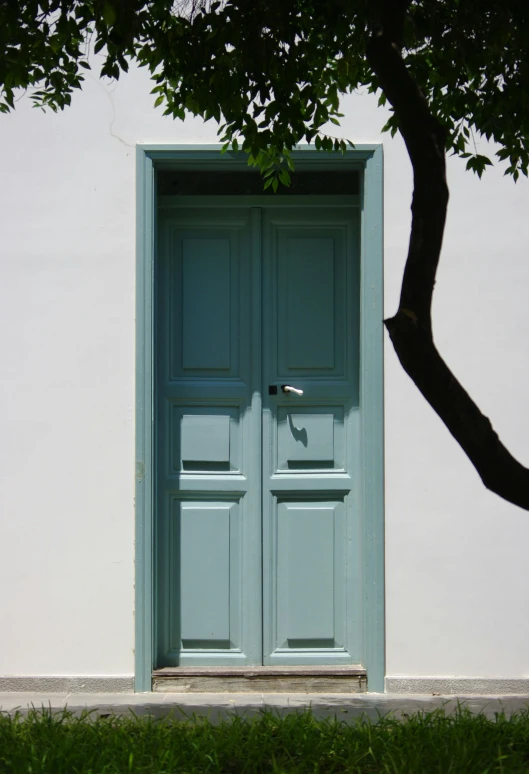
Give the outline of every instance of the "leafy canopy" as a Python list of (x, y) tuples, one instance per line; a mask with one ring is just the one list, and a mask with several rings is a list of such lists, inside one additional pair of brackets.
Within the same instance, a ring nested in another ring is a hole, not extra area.
[[(0, 0), (0, 111), (12, 109), (21, 90), (29, 90), (36, 105), (58, 111), (70, 104), (73, 89), (81, 88), (85, 70), (101, 63), (100, 76), (118, 79), (131, 60), (149, 69), (154, 82), (155, 105), (163, 105), (166, 114), (183, 120), (187, 112), (218, 121), (223, 142), (250, 153), (250, 162), (267, 171), (269, 184), (276, 188), (279, 180), (288, 183), (289, 152), (300, 141), (312, 142), (324, 150), (345, 150), (345, 141), (331, 137), (323, 128), (328, 122), (340, 124), (340, 95), (362, 88), (377, 92), (379, 85), (365, 58), (365, 47), (377, 23), (377, 0), (201, 0), (13, 0)], [(410, 3), (402, 40), (405, 63), (425, 95), (431, 110), (447, 128), (447, 148), (467, 159), (467, 166), (481, 175), (489, 159), (477, 153), (474, 139), (483, 136), (498, 143), (497, 157), (508, 161), (506, 173), (527, 175), (529, 162), (529, 3), (525, 0), (415, 0)], [(399, 127), (393, 114), (385, 128), (395, 132)]]

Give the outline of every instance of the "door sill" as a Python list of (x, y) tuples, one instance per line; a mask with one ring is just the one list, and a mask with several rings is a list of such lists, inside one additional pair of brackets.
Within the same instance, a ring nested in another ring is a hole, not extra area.
[(360, 664), (347, 666), (259, 666), (230, 668), (220, 667), (167, 667), (153, 671), (152, 691), (162, 693), (245, 693), (249, 692), (268, 693), (363, 693), (367, 691), (367, 672)]

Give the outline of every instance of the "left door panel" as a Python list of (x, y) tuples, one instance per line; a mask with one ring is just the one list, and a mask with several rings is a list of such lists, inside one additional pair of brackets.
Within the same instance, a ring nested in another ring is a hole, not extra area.
[(261, 360), (256, 329), (259, 303), (252, 303), (260, 274), (260, 255), (252, 236), (252, 211), (244, 208), (182, 208), (160, 204), (157, 255), (156, 342), (157, 513), (156, 522), (156, 666), (197, 665), (250, 665), (262, 663), (260, 476), (260, 393), (251, 364)]

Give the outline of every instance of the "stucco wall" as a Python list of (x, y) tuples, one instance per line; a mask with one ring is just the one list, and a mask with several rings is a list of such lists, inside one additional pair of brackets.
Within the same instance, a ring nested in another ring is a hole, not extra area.
[[(134, 541), (134, 451), (135, 143), (215, 143), (215, 127), (198, 121), (172, 122), (153, 109), (146, 74), (135, 72), (118, 83), (104, 84), (91, 77), (64, 114), (42, 114), (22, 98), (14, 114), (0, 117), (0, 224), (1, 231), (0, 332), (2, 357), (0, 439), (0, 675), (129, 675), (133, 673)], [(402, 371), (386, 339), (386, 515), (387, 675), (529, 678), (529, 515), (486, 492), (466, 458)], [(435, 328), (438, 347), (514, 453), (529, 464), (529, 352), (526, 344), (529, 330), (529, 186), (525, 180), (515, 185), (498, 168), (488, 172), (481, 182), (456, 159), (448, 161), (452, 193), (445, 244), (435, 298)], [(385, 286), (387, 315), (396, 309), (410, 221), (411, 170), (401, 140), (379, 135), (385, 116), (369, 95), (356, 95), (345, 101), (344, 135), (357, 142), (385, 142)]]

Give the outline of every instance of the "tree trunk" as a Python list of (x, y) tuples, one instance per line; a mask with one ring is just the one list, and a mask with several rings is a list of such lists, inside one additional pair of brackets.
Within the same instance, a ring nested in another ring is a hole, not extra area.
[(412, 163), (414, 179), (411, 234), (398, 311), (395, 316), (384, 321), (398, 357), (404, 369), (439, 416), (471, 461), (486, 487), (508, 501), (529, 511), (529, 470), (520, 464), (501, 443), (488, 418), (484, 416), (444, 362), (434, 344), (431, 317), (432, 297), (444, 230), (448, 198), (445, 168), (445, 136), (443, 128), (430, 112), (425, 98), (409, 72), (400, 52), (400, 35), (406, 2), (400, 2), (401, 16), (396, 18), (394, 0), (382, 0), (380, 21), (367, 46), (367, 58), (388, 100), (393, 106)]

